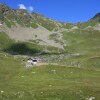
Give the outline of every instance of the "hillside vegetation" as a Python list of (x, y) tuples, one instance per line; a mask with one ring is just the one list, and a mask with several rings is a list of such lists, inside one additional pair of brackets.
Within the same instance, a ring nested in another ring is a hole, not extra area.
[[(99, 65), (97, 69), (88, 68), (88, 66), (84, 68), (71, 67), (56, 65), (47, 65), (36, 67), (31, 68), (27, 69), (21, 64), (21, 59), (23, 58), (17, 58), (17, 56), (13, 56), (9, 55), (4, 56), (3, 54), (0, 54), (0, 91), (1, 91), (0, 95), (0, 99), (3, 100), (89, 100), (86, 98), (96, 98), (93, 100), (99, 100), (100, 98), (99, 92), (100, 88), (100, 70)], [(69, 59), (72, 60), (74, 59)]]
[[(6, 5), (0, 3), (0, 100), (100, 100), (100, 22), (100, 15), (99, 13), (85, 23), (80, 22), (78, 23), (72, 23), (58, 22), (48, 18), (44, 17), (44, 16), (34, 12), (30, 14), (26, 10), (18, 9), (18, 10), (10, 8)], [(26, 68), (27, 61), (30, 57), (34, 58), (35, 57), (41, 59), (40, 65), (33, 65), (32, 67)]]

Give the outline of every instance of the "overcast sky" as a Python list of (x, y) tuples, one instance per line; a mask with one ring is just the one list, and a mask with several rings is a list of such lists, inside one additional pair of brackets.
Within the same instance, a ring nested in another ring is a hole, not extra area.
[(22, 9), (26, 9), (30, 12), (37, 12), (49, 18), (53, 18), (52, 19), (64, 22), (78, 22), (82, 21), (83, 22), (88, 20), (92, 17), (97, 13), (100, 12), (100, 0), (0, 0), (0, 3), (4, 3), (11, 7), (11, 8)]

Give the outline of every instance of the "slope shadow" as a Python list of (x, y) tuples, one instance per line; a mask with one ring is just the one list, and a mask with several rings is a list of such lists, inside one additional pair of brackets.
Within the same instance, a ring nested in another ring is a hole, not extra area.
[(39, 49), (34, 47), (30, 47), (25, 43), (15, 43), (11, 45), (7, 48), (2, 51), (9, 53), (13, 55), (21, 54), (22, 55), (28, 55), (38, 53), (42, 51), (40, 50)]

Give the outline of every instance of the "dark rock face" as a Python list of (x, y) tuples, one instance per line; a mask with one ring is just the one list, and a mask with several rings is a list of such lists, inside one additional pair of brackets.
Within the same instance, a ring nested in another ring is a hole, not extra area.
[(91, 21), (100, 22), (100, 13), (97, 13), (94, 17), (89, 20)]

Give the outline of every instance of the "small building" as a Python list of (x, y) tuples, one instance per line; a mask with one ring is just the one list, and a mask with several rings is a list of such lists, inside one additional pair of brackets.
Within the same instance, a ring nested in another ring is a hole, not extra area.
[(38, 60), (37, 62), (37, 59), (33, 59), (33, 63), (34, 65), (37, 64)]
[(30, 58), (26, 61), (28, 62), (34, 64), (32, 65), (37, 64), (38, 60), (35, 58)]
[(38, 60), (35, 58), (29, 58), (26, 63), (26, 67), (32, 67), (32, 66), (37, 64)]

